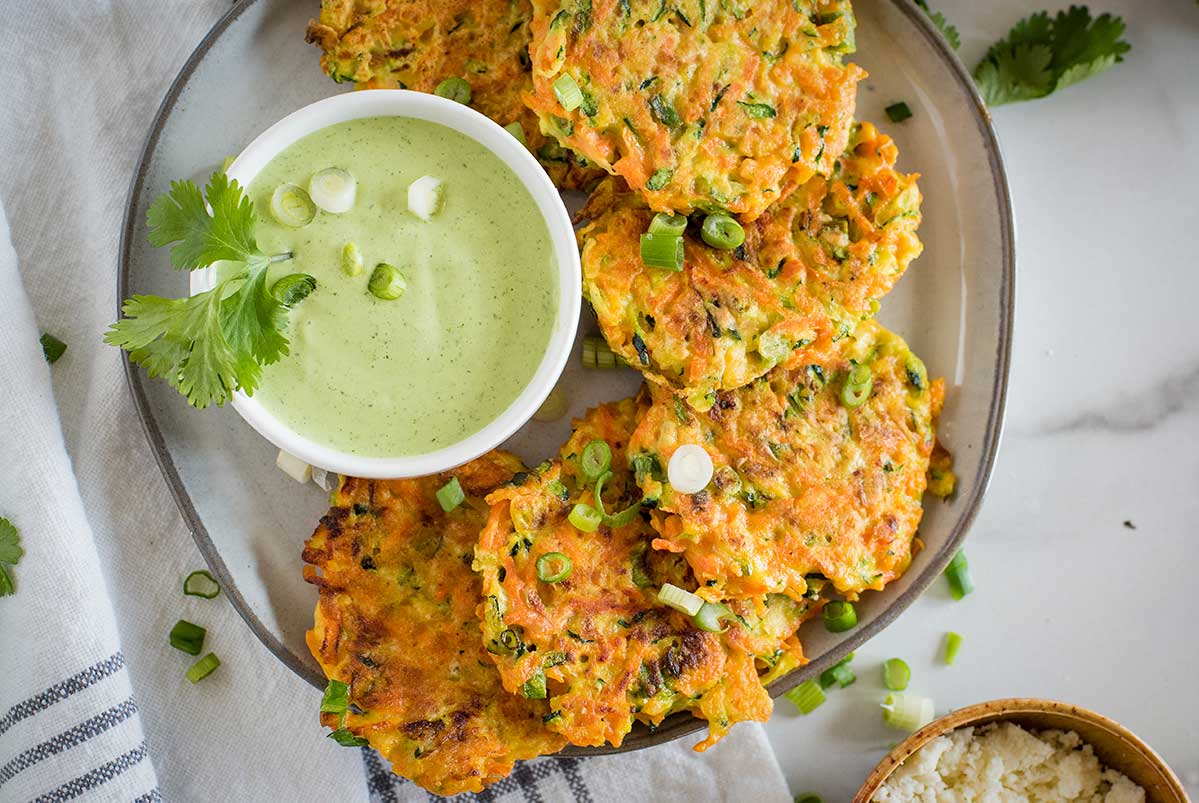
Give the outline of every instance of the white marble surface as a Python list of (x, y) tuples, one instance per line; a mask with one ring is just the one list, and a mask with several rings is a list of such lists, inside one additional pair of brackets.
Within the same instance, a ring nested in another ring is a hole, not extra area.
[[(882, 727), (877, 706), (883, 695), (880, 662), (902, 656), (913, 669), (910, 689), (934, 697), (939, 713), (979, 701), (1010, 696), (1050, 697), (1089, 707), (1120, 721), (1150, 743), (1176, 770), (1192, 796), (1199, 797), (1199, 635), (1195, 623), (1194, 570), (1199, 561), (1199, 332), (1194, 303), (1199, 294), (1199, 272), (1192, 236), (1199, 223), (1199, 6), (1191, 0), (1090, 2), (1092, 12), (1111, 11), (1126, 19), (1132, 51), (1115, 69), (1043, 100), (996, 108), (992, 117), (1004, 152), (1017, 220), (1017, 311), (1006, 432), (988, 497), (965, 545), (978, 590), (956, 603), (941, 582), (855, 657), (858, 681), (805, 718), (782, 700), (767, 728), (793, 792), (818, 791), (826, 801), (848, 801), (871, 768), (902, 734)], [(931, 0), (962, 32), (961, 57), (969, 67), (1021, 16), (1048, 5), (1041, 0)], [(946, 668), (939, 659), (947, 629), (966, 637), (957, 664)]]

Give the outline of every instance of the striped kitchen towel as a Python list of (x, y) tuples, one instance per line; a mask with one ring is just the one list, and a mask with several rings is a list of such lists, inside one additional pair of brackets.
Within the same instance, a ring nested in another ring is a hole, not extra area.
[(20, 280), (4, 214), (0, 207), (0, 514), (18, 528), (25, 555), (9, 572), (15, 584), (15, 594), (0, 597), (0, 801), (51, 801), (75, 800), (150, 801), (161, 800), (118, 638), (114, 617), (93, 540), (64, 445), (50, 385), (49, 369), (38, 342), (36, 326)]
[[(517, 764), (513, 774), (479, 793), (454, 796), (455, 803), (556, 803), (567, 800), (576, 803), (609, 803), (616, 801), (688, 801), (790, 803), (791, 797), (763, 728), (754, 722), (736, 725), (723, 740), (702, 754), (690, 749), (703, 735), (693, 734), (659, 746), (625, 754), (589, 757), (545, 757)], [(403, 803), (444, 800), (393, 774), (377, 752), (362, 747), (370, 803)]]

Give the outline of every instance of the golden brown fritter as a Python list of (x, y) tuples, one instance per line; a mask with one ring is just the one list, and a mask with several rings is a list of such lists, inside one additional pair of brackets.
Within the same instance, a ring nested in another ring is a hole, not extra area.
[(778, 365), (791, 368), (811, 363), (836, 350), (835, 343), (876, 310), (877, 300), (886, 294), (923, 249), (915, 233), (921, 219), (917, 177), (896, 172), (897, 149), (892, 140), (869, 123), (858, 123), (830, 178), (815, 177), (746, 227), (746, 242), (737, 250), (718, 250), (703, 243), (693, 222), (685, 238), (684, 269), (678, 272), (645, 266), (640, 257), (639, 241), (654, 213), (616, 181), (601, 183), (582, 214), (591, 220), (580, 232), (585, 294), (594, 308), (603, 334), (614, 351), (654, 382), (675, 391), (701, 412), (711, 406), (718, 391), (741, 387)]
[[(515, 761), (557, 751), (565, 741), (542, 724), (549, 706), (506, 693), (483, 648), (476, 611), (480, 598), (480, 580), (470, 567), (478, 534), (488, 512), (482, 497), (522, 468), (518, 459), (505, 453), (494, 452), (444, 475), (405, 480), (379, 481), (345, 478), (333, 497), (333, 505), (304, 549), (305, 578), (321, 589), (314, 626), (307, 636), (309, 647), (328, 677), (349, 684), (352, 708), (341, 725), (338, 715), (322, 713), (323, 725), (345, 728), (368, 742), (392, 763), (395, 772), (440, 795), (479, 790), (509, 774)], [(458, 478), (467, 500), (450, 512), (443, 511), (434, 494), (453, 477)]]
[[(768, 719), (773, 706), (758, 673), (774, 678), (804, 662), (795, 631), (814, 604), (778, 596), (734, 603), (725, 633), (704, 632), (689, 617), (659, 603), (656, 596), (663, 582), (694, 589), (694, 581), (683, 560), (649, 548), (654, 534), (645, 512), (622, 526), (601, 524), (595, 532), (581, 532), (567, 518), (576, 503), (594, 504), (595, 484), (584, 480), (579, 463), (585, 445), (597, 439), (610, 445), (613, 471), (603, 486), (606, 510), (613, 514), (635, 502), (638, 492), (626, 462), (626, 444), (639, 412), (633, 399), (600, 406), (575, 423), (574, 435), (560, 450), (560, 458), (532, 472), (522, 484), (502, 487), (487, 497), (493, 508), (477, 549), (475, 568), (483, 574), (485, 599), (480, 609), (484, 642), (510, 692), (549, 699), (548, 726), (578, 745), (620, 744), (636, 720), (655, 725), (673, 711), (688, 710), (709, 721), (709, 737), (696, 748), (702, 750), (722, 737), (735, 721)], [(538, 579), (537, 560), (556, 552), (569, 557), (571, 573), (554, 583)]]
[(594, 184), (604, 172), (541, 134), (536, 117), (523, 103), (521, 95), (532, 87), (528, 51), (530, 36), (529, 21), (532, 11), (528, 0), (322, 0), (319, 21), (310, 21), (306, 39), (322, 48), (321, 66), (337, 83), (352, 82), (359, 88), (403, 88), (430, 93), (446, 78), (462, 77), (472, 88), (471, 106), (500, 124), (520, 123), (529, 149), (537, 156), (558, 187), (580, 189)]
[[(803, 600), (813, 577), (828, 578), (838, 591), (853, 598), (864, 589), (878, 590), (906, 570), (922, 511), (922, 499), (934, 441), (934, 423), (943, 399), (943, 383), (929, 380), (923, 364), (898, 337), (870, 320), (845, 340), (837, 358), (790, 369), (777, 369), (743, 389), (721, 393), (707, 413), (695, 413), (665, 391), (654, 389), (654, 402), (631, 439), (628, 451), (639, 468), (638, 482), (648, 497), (659, 500), (657, 548), (684, 555), (707, 599), (781, 593)], [(696, 494), (674, 492), (663, 471), (677, 447), (697, 443), (708, 452), (716, 468), (711, 485)], [(860, 406), (850, 407), (843, 394), (847, 375), (854, 365), (870, 366), (872, 393)]]
[[(816, 174), (828, 175), (846, 143), (854, 112), (857, 82), (866, 74), (855, 65), (842, 65), (842, 54), (853, 50), (854, 19), (847, 0), (583, 0), (533, 0), (533, 91), (526, 101), (541, 118), (542, 130), (610, 172), (621, 176), (657, 210), (726, 210), (750, 221)], [(579, 90), (572, 107), (570, 86)]]

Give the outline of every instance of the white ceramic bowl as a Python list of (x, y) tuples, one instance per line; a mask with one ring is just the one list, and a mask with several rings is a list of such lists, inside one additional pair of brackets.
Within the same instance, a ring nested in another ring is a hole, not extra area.
[[(419, 455), (387, 457), (364, 457), (333, 449), (300, 434), (277, 419), (255, 399), (237, 391), (231, 403), (245, 421), (272, 444), (314, 466), (337, 473), (370, 478), (398, 478), (433, 474), (462, 464), (498, 446), (527, 422), (552, 390), (571, 352), (580, 314), (581, 272), (578, 250), (570, 218), (559, 193), (536, 160), (509, 132), (469, 107), (434, 95), (398, 90), (372, 90), (334, 96), (312, 103), (285, 117), (255, 138), (225, 171), (245, 188), (277, 154), (303, 137), (334, 124), (365, 117), (392, 116), (414, 118), (443, 125), (477, 141), (508, 165), (535, 201), (549, 231), (558, 269), (558, 311), (550, 341), (531, 382), (502, 414), (471, 435), (448, 447)], [(193, 272), (190, 289), (193, 294), (213, 288), (216, 278), (214, 268)]]

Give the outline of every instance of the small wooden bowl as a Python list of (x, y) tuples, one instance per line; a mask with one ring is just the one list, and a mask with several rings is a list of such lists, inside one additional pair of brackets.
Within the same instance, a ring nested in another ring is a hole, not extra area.
[(1101, 715), (1080, 707), (1050, 700), (1015, 698), (985, 702), (957, 710), (931, 723), (896, 746), (873, 770), (854, 798), (854, 803), (868, 803), (887, 778), (910, 756), (933, 739), (961, 727), (982, 725), (997, 721), (1012, 722), (1027, 729), (1042, 730), (1052, 729), (1074, 731), (1093, 748), (1095, 754), (1103, 765), (1122, 773), (1145, 790), (1148, 803), (1189, 803), (1189, 798), (1178, 779), (1161, 758), (1145, 743), (1121, 725)]

